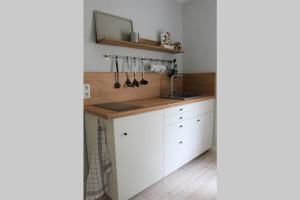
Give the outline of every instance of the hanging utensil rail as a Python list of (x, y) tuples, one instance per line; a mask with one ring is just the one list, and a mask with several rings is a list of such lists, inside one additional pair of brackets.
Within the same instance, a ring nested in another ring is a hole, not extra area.
[(107, 59), (111, 58), (116, 59), (114, 58), (128, 59), (144, 60), (145, 62), (145, 60), (150, 61), (156, 61), (170, 63), (176, 62), (176, 59), (170, 59), (168, 60), (164, 59), (148, 58), (143, 57), (127, 56), (115, 55), (111, 55), (107, 53), (103, 56)]

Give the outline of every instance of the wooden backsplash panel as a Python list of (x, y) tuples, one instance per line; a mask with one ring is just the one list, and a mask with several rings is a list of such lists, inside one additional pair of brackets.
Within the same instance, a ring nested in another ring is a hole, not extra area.
[[(108, 72), (84, 72), (84, 84), (90, 84), (91, 94), (91, 98), (83, 100), (85, 105), (89, 105), (108, 102), (112, 102), (125, 101), (139, 99), (153, 98), (161, 96), (166, 96), (170, 94), (170, 81), (171, 79), (164, 74), (152, 73), (145, 73), (145, 79), (149, 81), (149, 85), (144, 85), (139, 87), (129, 88), (125, 86), (126, 77), (126, 73), (120, 73), (120, 81), (122, 85), (121, 89), (116, 89), (113, 87), (114, 83), (114, 73)], [(183, 92), (189, 94), (198, 94), (215, 95), (216, 79), (215, 73), (200, 73), (196, 74), (184, 74), (183, 78), (179, 77), (175, 78), (174, 81), (175, 87), (176, 85), (177, 94), (182, 94)], [(137, 81), (141, 80), (141, 73), (137, 73)], [(133, 80), (133, 74), (130, 75), (130, 80)]]
[[(85, 105), (89, 105), (108, 102), (112, 102), (125, 101), (139, 99), (152, 98), (159, 97), (161, 93), (161, 74), (153, 73), (145, 73), (145, 80), (149, 81), (148, 85), (143, 85), (139, 87), (130, 88), (125, 86), (126, 76), (125, 72), (119, 74), (122, 87), (119, 89), (114, 88), (114, 73), (108, 72), (84, 72), (84, 84), (90, 84), (91, 95), (91, 99), (85, 99), (84, 102)], [(141, 73), (137, 73), (136, 77), (139, 82), (141, 79)], [(133, 78), (133, 74), (131, 74), (130, 79), (132, 82)]]
[(216, 92), (216, 74), (214, 73), (197, 73), (195, 74), (184, 74), (183, 81), (183, 89), (185, 93), (191, 94), (195, 94), (200, 95), (202, 94), (215, 96)]

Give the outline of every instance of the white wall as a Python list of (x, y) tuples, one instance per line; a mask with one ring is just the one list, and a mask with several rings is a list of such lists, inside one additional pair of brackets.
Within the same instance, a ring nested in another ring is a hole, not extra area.
[(185, 49), (184, 58), (184, 73), (214, 72), (216, 72), (217, 59), (216, 38), (217, 31), (216, 28), (217, 9), (216, 0), (193, 0), (184, 4), (183, 9), (183, 22), (184, 44)]
[[(193, 0), (184, 4), (183, 9), (183, 25), (184, 45), (185, 51), (183, 61), (184, 64), (183, 71), (185, 73), (216, 72), (217, 66), (217, 4), (216, 0)], [(215, 113), (214, 134), (214, 138), (213, 140), (214, 146), (217, 146), (217, 125), (216, 127), (217, 104), (215, 104)]]
[[(113, 54), (136, 56), (141, 56), (159, 58), (172, 58), (174, 55), (149, 51), (103, 45), (95, 44), (95, 32), (93, 12), (95, 10), (106, 12), (111, 14), (128, 18), (133, 20), (134, 31), (140, 32), (141, 37), (149, 39), (158, 40), (159, 33), (163, 31), (170, 31), (174, 40), (183, 42), (182, 4), (172, 0), (125, 0), (85, 0), (84, 5), (84, 71), (111, 71), (111, 63), (103, 58), (103, 54), (107, 52)], [(182, 66), (183, 55), (176, 55), (175, 57), (178, 61), (178, 67)]]

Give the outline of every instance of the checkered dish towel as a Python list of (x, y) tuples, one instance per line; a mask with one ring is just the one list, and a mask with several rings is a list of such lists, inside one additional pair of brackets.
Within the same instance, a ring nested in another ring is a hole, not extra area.
[(85, 199), (86, 200), (93, 200), (97, 199), (102, 196), (107, 192), (107, 174), (110, 173), (111, 169), (111, 163), (107, 147), (106, 132), (105, 128), (104, 127), (101, 123), (99, 119), (98, 120), (98, 121), (97, 144), (95, 146), (94, 153), (93, 153), (91, 165), (89, 167), (89, 171), (86, 184)]

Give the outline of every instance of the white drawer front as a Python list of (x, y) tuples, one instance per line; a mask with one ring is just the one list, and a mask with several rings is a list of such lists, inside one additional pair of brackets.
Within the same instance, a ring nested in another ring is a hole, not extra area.
[(187, 105), (183, 105), (174, 107), (168, 108), (164, 110), (164, 116), (166, 117), (174, 115), (181, 114), (188, 111), (192, 110), (192, 106), (193, 108), (192, 104), (185, 104)]
[(169, 116), (164, 118), (164, 124), (165, 126), (176, 123), (181, 122), (185, 120), (189, 119), (195, 116), (197, 116), (197, 113), (192, 111), (188, 111), (190, 112), (187, 112), (180, 114)]
[(193, 108), (192, 111), (196, 113), (195, 114), (194, 116), (196, 116), (204, 114), (211, 112), (215, 111), (214, 110), (214, 101), (213, 99), (211, 100), (204, 101), (202, 102), (198, 102), (193, 104)]
[(196, 116), (202, 115), (211, 112), (213, 112), (214, 108), (214, 100), (208, 100), (206, 101), (193, 103), (166, 109), (164, 111), (164, 124), (165, 126), (168, 125), (186, 120)]

